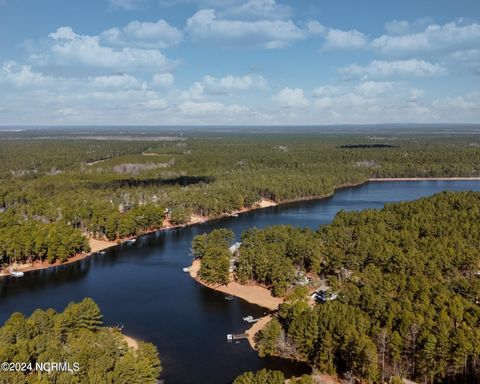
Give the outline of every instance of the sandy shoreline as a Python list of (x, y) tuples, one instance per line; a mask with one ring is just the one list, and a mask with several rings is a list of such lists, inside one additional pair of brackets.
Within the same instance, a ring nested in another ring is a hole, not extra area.
[(255, 337), (257, 333), (263, 329), (268, 322), (272, 319), (272, 315), (268, 315), (261, 318), (256, 322), (245, 332), (248, 336), (248, 341), (252, 349), (256, 350), (255, 343)]
[(266, 288), (255, 284), (249, 285), (242, 285), (232, 279), (227, 285), (214, 285), (205, 283), (198, 278), (198, 274), (201, 263), (198, 259), (193, 261), (189, 271), (191, 277), (201, 284), (207, 287), (226, 294), (235, 296), (245, 300), (246, 301), (268, 309), (272, 311), (278, 309), (279, 305), (283, 302), (283, 299), (272, 296), (271, 292)]
[[(249, 208), (244, 208), (212, 218), (196, 215), (192, 215), (190, 221), (184, 225), (173, 225), (166, 220), (163, 227), (144, 231), (140, 235), (132, 238), (137, 238), (141, 236), (164, 230), (184, 227), (231, 216), (236, 216), (239, 214), (259, 209), (297, 202), (325, 199), (332, 196), (336, 191), (341, 189), (360, 186), (369, 182), (406, 181), (463, 181), (476, 180), (480, 181), (480, 177), (457, 177), (443, 178), (439, 177), (437, 178), (371, 178), (357, 182), (345, 183), (334, 188), (333, 192), (322, 195), (306, 197), (284, 201), (277, 203), (271, 200), (265, 199), (261, 199), (257, 205)], [(87, 253), (78, 254), (61, 263), (59, 262), (51, 263), (38, 261), (13, 267), (19, 271), (26, 272), (54, 267), (72, 263), (86, 258), (96, 253), (119, 244), (113, 240), (112, 242), (89, 238), (91, 251)], [(8, 269), (13, 266), (8, 266), (0, 271), (0, 277), (11, 275)], [(122, 243), (129, 239), (122, 239)]]
[(128, 346), (128, 347), (132, 348), (136, 350), (138, 349), (138, 341), (135, 339), (125, 334), (121, 333), (121, 334), (123, 338), (126, 342)]
[[(277, 310), (279, 306), (283, 303), (283, 298), (274, 297), (268, 289), (257, 284), (245, 285), (240, 284), (232, 279), (227, 285), (214, 285), (205, 283), (198, 278), (198, 273), (201, 265), (201, 261), (197, 259), (192, 262), (189, 272), (191, 277), (199, 283), (209, 288), (226, 294), (235, 296), (253, 304), (269, 309), (271, 311)], [(255, 337), (258, 332), (263, 329), (265, 325), (269, 322), (272, 317), (270, 314), (262, 317), (256, 322), (245, 332), (248, 336), (248, 341), (252, 349), (255, 349)]]
[(12, 274), (7, 270), (12, 267), (16, 270), (24, 273), (37, 270), (51, 268), (76, 262), (91, 256), (96, 253), (101, 251), (118, 245), (131, 239), (135, 239), (139, 237), (159, 231), (184, 227), (201, 223), (208, 221), (231, 216), (257, 209), (260, 209), (277, 205), (277, 203), (267, 199), (262, 199), (256, 206), (249, 208), (244, 208), (214, 218), (203, 217), (198, 215), (192, 214), (189, 222), (184, 225), (173, 225), (167, 220), (164, 221), (164, 225), (160, 228), (154, 228), (150, 230), (143, 231), (140, 235), (129, 238), (122, 239), (119, 241), (110, 241), (100, 240), (92, 238), (88, 238), (89, 244), (91, 249), (90, 252), (78, 254), (63, 262), (58, 261), (54, 263), (42, 262), (36, 261), (32, 263), (16, 264), (5, 267), (0, 270), (0, 277), (10, 276)]
[(32, 263), (18, 264), (14, 264), (11, 266), (7, 267), (0, 271), (0, 277), (7, 276), (11, 275), (7, 268), (13, 268), (17, 271), (25, 272), (24, 273), (37, 270), (50, 268), (73, 263), (79, 261), (105, 249), (116, 246), (118, 242), (110, 241), (106, 241), (94, 239), (88, 239), (91, 250), (87, 253), (78, 254), (74, 256), (63, 262), (57, 261), (54, 263), (36, 261)]

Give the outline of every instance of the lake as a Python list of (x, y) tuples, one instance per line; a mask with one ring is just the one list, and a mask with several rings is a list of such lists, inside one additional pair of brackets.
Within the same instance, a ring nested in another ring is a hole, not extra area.
[(91, 296), (101, 307), (106, 325), (124, 324), (124, 333), (153, 343), (158, 347), (163, 368), (161, 377), (167, 383), (183, 384), (196, 383), (222, 384), (231, 382), (237, 375), (247, 370), (255, 370), (263, 368), (280, 369), (287, 375), (304, 373), (305, 365), (274, 359), (260, 359), (244, 339), (239, 344), (226, 342), (226, 333), (241, 333), (250, 327), (242, 318), (247, 315), (258, 316), (264, 313), (264, 309), (237, 299), (225, 301), (224, 296), (195, 282), (181, 269), (191, 264), (190, 246), (193, 236), (222, 227), (230, 228), (239, 236), (241, 232), (253, 226), (260, 227), (279, 224), (289, 224), (317, 229), (319, 225), (329, 223), (339, 210), (361, 210), (367, 208), (381, 208), (385, 203), (415, 199), (445, 190), (455, 191), (472, 190), (480, 191), (480, 181), (416, 181), (412, 182), (371, 182), (358, 187), (339, 190), (332, 197), (321, 200), (295, 203), (248, 212), (240, 215), (184, 228), (162, 231), (141, 237), (132, 245), (124, 245), (108, 250), (105, 255), (99, 255), (71, 264), (54, 268), (26, 273), (22, 279), (0, 278), (0, 320), (2, 324), (15, 310), (29, 315), (37, 307), (62, 309), (71, 301), (78, 301)]

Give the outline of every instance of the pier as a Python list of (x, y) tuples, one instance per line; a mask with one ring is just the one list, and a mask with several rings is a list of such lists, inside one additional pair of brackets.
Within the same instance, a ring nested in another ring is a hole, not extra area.
[(249, 336), (245, 333), (241, 333), (243, 334), (227, 334), (227, 341), (232, 341), (236, 340), (247, 339), (248, 337)]

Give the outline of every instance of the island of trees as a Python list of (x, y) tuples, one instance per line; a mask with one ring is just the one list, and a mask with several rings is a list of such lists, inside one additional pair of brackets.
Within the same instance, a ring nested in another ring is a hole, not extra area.
[[(398, 382), (404, 378), (426, 383), (448, 382), (453, 383), (476, 382), (480, 381), (480, 192), (445, 192), (412, 202), (388, 204), (381, 210), (370, 209), (359, 212), (339, 212), (331, 224), (319, 227), (318, 231), (287, 226), (276, 226), (263, 229), (250, 229), (242, 233), (235, 274), (240, 282), (252, 281), (271, 287), (273, 294), (284, 296), (284, 301), (275, 316), (257, 336), (257, 348), (261, 356), (274, 355), (308, 362), (317, 372), (337, 374), (371, 383)], [(224, 283), (229, 270), (228, 246), (234, 237), (230, 231), (221, 229), (196, 237), (191, 247), (196, 255), (204, 259), (199, 276), (211, 283)], [(280, 374), (272, 372), (245, 373), (235, 383), (266, 383), (264, 377), (271, 377), (272, 382), (281, 382)], [(324, 288), (326, 295), (315, 305), (309, 297), (315, 284)], [(310, 285), (298, 283), (305, 276), (309, 277)]]
[[(86, 384), (96, 383), (127, 384), (156, 384), (161, 370), (161, 366), (156, 347), (150, 343), (138, 342), (138, 348), (129, 347), (119, 331), (103, 326), (101, 310), (92, 299), (88, 298), (79, 303), (70, 303), (62, 313), (51, 309), (45, 310), (37, 309), (28, 318), (20, 313), (14, 313), (0, 329), (0, 361), (12, 364), (19, 363), (19, 369), (3, 369), (0, 373), (0, 382), (7, 384), (45, 383)], [(46, 363), (69, 363), (68, 368), (56, 369)], [(45, 367), (43, 372), (39, 367)]]
[(372, 137), (366, 134), (347, 134), (335, 135), (306, 131), (271, 133), (265, 135), (194, 131), (182, 135), (159, 132), (153, 129), (126, 134), (106, 129), (101, 133), (86, 130), (27, 130), (19, 132), (0, 132), (0, 264), (64, 260), (77, 253), (89, 251), (84, 238), (117, 239), (133, 236), (169, 225), (181, 225), (189, 223), (194, 215), (201, 220), (217, 217), (244, 208), (251, 208), (264, 199), (279, 203), (328, 195), (337, 187), (361, 183), (372, 177), (419, 177), (480, 176), (480, 143), (475, 135), (447, 136), (413, 132), (391, 132), (381, 137)]

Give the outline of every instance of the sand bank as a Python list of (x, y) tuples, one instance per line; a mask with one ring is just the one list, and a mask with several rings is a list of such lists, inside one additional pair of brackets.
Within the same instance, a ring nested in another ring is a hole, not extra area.
[[(233, 276), (227, 285), (215, 285), (203, 283), (198, 277), (198, 273), (202, 262), (198, 259), (193, 261), (192, 265), (189, 272), (191, 277), (201, 284), (207, 287), (229, 295), (233, 295), (251, 303), (268, 309), (272, 311), (278, 309), (279, 305), (284, 302), (282, 298), (274, 297), (268, 289), (257, 284), (243, 285), (233, 280)], [(250, 327), (246, 332), (250, 346), (255, 350), (255, 335), (269, 322), (272, 317), (270, 314), (261, 318)]]
[[(187, 226), (201, 223), (227, 216), (235, 216), (242, 213), (254, 210), (285, 204), (309, 200), (320, 200), (332, 196), (337, 189), (359, 186), (370, 181), (459, 181), (480, 180), (480, 177), (451, 177), (447, 178), (372, 178), (362, 181), (343, 184), (335, 188), (333, 192), (322, 195), (306, 197), (277, 203), (271, 200), (263, 198), (256, 204), (249, 208), (244, 208), (213, 218), (205, 217), (197, 215), (191, 215), (190, 220), (186, 225), (173, 225), (167, 220), (164, 221), (164, 225), (160, 228), (154, 228), (144, 231), (141, 235), (152, 233), (158, 231), (175, 228), (181, 228)], [(37, 262), (9, 266), (0, 271), (0, 277), (11, 275), (7, 270), (11, 267), (23, 272), (28, 272), (33, 270), (44, 269), (74, 262), (81, 260), (97, 252), (116, 245), (118, 243), (93, 239), (89, 239), (90, 245), (92, 250), (88, 253), (78, 254), (62, 263), (58, 262), (52, 263), (35, 261)], [(245, 300), (250, 301), (250, 300), (242, 296)], [(245, 293), (247, 298), (250, 294)], [(122, 239), (124, 242), (126, 239)]]
[(248, 341), (252, 349), (256, 349), (255, 346), (255, 337), (258, 332), (264, 328), (266, 324), (270, 321), (272, 317), (271, 315), (268, 315), (261, 318), (256, 322), (245, 332), (248, 336)]
[(90, 250), (90, 254), (98, 252), (117, 245), (118, 244), (114, 241), (108, 241), (93, 239), (89, 239)]
[(258, 284), (244, 285), (240, 284), (232, 279), (227, 285), (215, 285), (203, 283), (198, 277), (198, 273), (201, 264), (200, 260), (194, 260), (189, 272), (191, 277), (201, 284), (207, 287), (229, 295), (232, 295), (243, 299), (249, 302), (271, 310), (276, 310), (283, 301), (281, 298), (273, 297), (271, 293), (267, 288), (257, 285)]
[[(63, 262), (58, 261), (54, 263), (36, 261), (32, 263), (14, 264), (6, 267), (0, 271), (0, 277), (4, 276), (8, 276), (11, 274), (8, 269), (13, 268), (18, 271), (27, 272), (35, 270), (44, 269), (76, 262), (108, 248), (115, 246), (122, 242), (129, 240), (129, 239), (121, 239), (119, 242), (115, 241), (107, 241), (90, 238), (88, 239), (91, 250), (90, 252), (78, 254)], [(192, 214), (188, 223), (184, 225), (173, 225), (168, 219), (164, 220), (162, 228), (153, 228), (142, 232), (140, 236), (164, 230), (176, 228), (182, 228), (191, 225), (199, 224), (204, 222), (222, 217), (232, 216), (245, 212), (277, 205), (277, 203), (267, 199), (262, 199), (257, 204), (252, 207), (234, 211), (229, 214), (224, 214), (219, 217), (211, 218), (198, 215)], [(139, 236), (130, 237), (131, 240), (136, 238)]]
[(11, 266), (7, 267), (0, 271), (0, 276), (7, 276), (11, 274), (7, 269), (13, 268), (17, 271), (26, 272), (54, 267), (69, 264), (81, 260), (90, 256), (93, 254), (117, 245), (117, 243), (113, 241), (106, 241), (94, 239), (88, 239), (91, 250), (90, 252), (78, 254), (74, 256), (63, 262), (57, 261), (53, 263), (36, 261), (32, 263), (28, 263), (20, 264), (15, 263)]
[(138, 341), (135, 339), (122, 333), (122, 336), (126, 342), (128, 346), (128, 347), (132, 348), (136, 350), (138, 349)]

